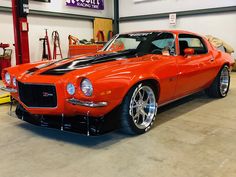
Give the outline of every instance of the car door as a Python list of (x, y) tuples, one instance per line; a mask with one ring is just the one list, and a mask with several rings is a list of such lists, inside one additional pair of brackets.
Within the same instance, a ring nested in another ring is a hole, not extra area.
[[(177, 58), (178, 71), (177, 80), (178, 78), (176, 89), (175, 97), (181, 97), (190, 94), (199, 90), (204, 87), (209, 80), (212, 76), (211, 69), (211, 63), (214, 62), (212, 55), (208, 50), (208, 49), (204, 41), (201, 37), (195, 35), (189, 34), (179, 34), (178, 38), (179, 42), (179, 54)], [(183, 51), (187, 48), (193, 48), (195, 52), (193, 55), (190, 55), (186, 56)]]
[(160, 86), (159, 103), (160, 105), (169, 101), (173, 99), (175, 92), (177, 78), (177, 74), (176, 53), (176, 42), (175, 38), (176, 38), (174, 34), (167, 32), (165, 32), (158, 35), (157, 38), (152, 41), (152, 45), (150, 48), (150, 53), (152, 53), (152, 60), (156, 60), (157, 66), (156, 64), (156, 69), (154, 74), (159, 78)]

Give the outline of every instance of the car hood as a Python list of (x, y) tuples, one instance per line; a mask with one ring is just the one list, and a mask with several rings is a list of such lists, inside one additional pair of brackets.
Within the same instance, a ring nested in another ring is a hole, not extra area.
[(64, 75), (70, 73), (74, 71), (83, 70), (89, 68), (91, 69), (94, 68), (98, 69), (98, 67), (104, 69), (104, 66), (110, 67), (111, 66), (123, 63), (127, 63), (127, 59), (131, 59), (131, 58), (140, 60), (145, 55), (141, 55), (136, 52), (137, 51), (131, 50), (127, 50), (127, 51), (112, 53), (99, 53), (87, 56), (83, 56), (75, 58), (68, 59), (64, 59), (52, 62), (46, 63), (41, 64), (29, 69), (25, 72), (26, 74), (35, 75), (52, 75), (50, 76), (56, 75), (54, 76)]
[(39, 74), (44, 75), (63, 75), (71, 72), (77, 70), (99, 64), (109, 63), (110, 64), (113, 62), (121, 60), (126, 60), (124, 59), (132, 58), (137, 56), (137, 53), (133, 50), (128, 50), (128, 51), (113, 53), (99, 53), (94, 55), (81, 57), (76, 59), (70, 60), (68, 62), (64, 63), (58, 63), (53, 65), (49, 68), (47, 68), (41, 73)]
[[(109, 53), (99, 53), (87, 56), (82, 56), (74, 58), (60, 60), (52, 62), (44, 63), (39, 65), (35, 65), (23, 73), (18, 79), (19, 81), (26, 82), (38, 82), (40, 79), (40, 82), (54, 82), (61, 80), (61, 81), (66, 80), (73, 77), (87, 77), (92, 75), (98, 77), (103, 77), (112, 74), (118, 73), (122, 71), (132, 71), (129, 69), (138, 69), (145, 67), (145, 63), (149, 63), (156, 59), (159, 59), (161, 56), (153, 58), (152, 56), (148, 55), (141, 55), (133, 51), (123, 51), (125, 52)], [(48, 79), (46, 78), (50, 78), (50, 81)]]

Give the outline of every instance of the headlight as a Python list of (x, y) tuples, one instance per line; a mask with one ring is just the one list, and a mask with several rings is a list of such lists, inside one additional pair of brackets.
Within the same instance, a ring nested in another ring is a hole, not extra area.
[(85, 96), (92, 96), (93, 92), (93, 87), (90, 81), (91, 80), (85, 79), (83, 79), (80, 86), (82, 91), (83, 92)]
[(68, 94), (73, 95), (75, 94), (75, 86), (73, 84), (69, 83), (67, 86), (67, 90)]
[(14, 77), (12, 81), (13, 84), (16, 88), (16, 77)]
[(5, 80), (8, 85), (11, 83), (11, 77), (9, 73), (7, 71), (5, 74)]

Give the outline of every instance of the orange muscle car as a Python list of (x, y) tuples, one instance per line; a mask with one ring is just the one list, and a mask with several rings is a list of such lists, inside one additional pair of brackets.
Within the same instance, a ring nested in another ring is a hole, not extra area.
[(210, 44), (206, 38), (190, 32), (175, 30), (169, 31), (154, 31), (136, 32), (116, 35), (107, 43), (101, 51), (92, 54), (82, 55), (67, 59), (20, 65), (3, 70), (2, 75), (6, 87), (2, 87), (3, 90), (10, 92), (13, 98), (19, 103), (16, 109), (16, 113), (19, 118), (34, 124), (49, 127), (59, 128), (62, 130), (69, 130), (84, 131), (89, 135), (100, 134), (121, 125), (122, 129), (129, 134), (142, 134), (149, 130), (152, 126), (155, 119), (158, 108), (166, 104), (194, 93), (204, 90), (211, 97), (222, 98), (226, 96), (228, 92), (230, 84), (230, 72), (234, 63), (233, 59), (230, 55), (220, 51)]

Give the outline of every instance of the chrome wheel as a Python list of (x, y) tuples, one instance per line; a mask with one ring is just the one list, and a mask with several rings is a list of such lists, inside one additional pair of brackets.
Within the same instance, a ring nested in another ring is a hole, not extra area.
[(157, 110), (157, 106), (155, 94), (150, 86), (142, 86), (142, 84), (140, 84), (136, 89), (133, 94), (131, 98), (129, 110), (129, 113), (132, 118), (134, 123), (137, 128), (142, 129), (148, 130), (148, 129), (152, 124), (152, 123), (155, 119), (156, 114)]
[(229, 86), (230, 79), (229, 72), (227, 68), (228, 67), (224, 67), (221, 72), (220, 79), (220, 92), (222, 96), (225, 96), (227, 94)]

